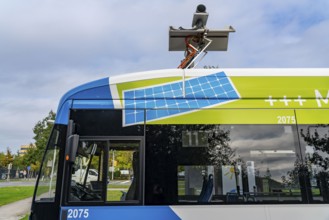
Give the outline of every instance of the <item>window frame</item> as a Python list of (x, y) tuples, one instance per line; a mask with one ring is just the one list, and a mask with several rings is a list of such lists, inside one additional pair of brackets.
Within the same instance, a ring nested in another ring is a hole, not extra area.
[[(139, 141), (139, 153), (140, 151), (139, 160), (140, 171), (139, 190), (138, 188), (140, 197), (139, 200), (133, 201), (74, 201), (69, 201), (66, 195), (65, 201), (65, 205), (72, 206), (87, 206), (91, 205), (104, 206), (114, 206), (121, 205), (119, 206), (138, 205), (144, 205), (144, 196), (145, 172), (144, 151), (145, 145), (144, 136), (80, 136), (79, 141), (85, 141), (83, 140), (94, 141), (106, 141), (110, 143), (110, 141)], [(104, 155), (102, 175), (103, 175), (102, 179), (103, 183), (103, 194), (107, 194), (107, 183), (109, 167), (108, 160), (109, 156), (109, 143), (104, 151)], [(68, 193), (69, 191), (70, 183), (66, 182), (65, 186)], [(71, 177), (68, 171), (68, 175), (66, 179), (70, 181)], [(72, 165), (69, 169), (71, 170)]]
[[(183, 152), (191, 152), (196, 150), (203, 151), (205, 147), (198, 147), (192, 146), (194, 147), (187, 148), (183, 146), (173, 146), (173, 149), (176, 148), (177, 159), (176, 161), (178, 166), (185, 165), (197, 165), (195, 166), (207, 165), (212, 166), (201, 159), (205, 163), (202, 163), (192, 160), (190, 164), (186, 159), (190, 157)], [(295, 152), (294, 156), (294, 160), (300, 160), (300, 148), (299, 144), (297, 128), (298, 128), (296, 123), (287, 125), (277, 124), (264, 124), (261, 126), (292, 126), (291, 140), (293, 144), (292, 147)], [(301, 202), (291, 201), (289, 199), (281, 201), (282, 200), (272, 201), (268, 201), (249, 202), (255, 204), (277, 204), (281, 203), (292, 204), (300, 204), (305, 202), (305, 201), (301, 194), (299, 197), (300, 201)], [(203, 203), (180, 202), (177, 200), (176, 202), (163, 204), (164, 205), (199, 205)], [(147, 124), (146, 129), (146, 142), (147, 140), (146, 147), (152, 146), (156, 147), (157, 144), (154, 142), (153, 144), (148, 138), (153, 134), (148, 134), (149, 129)], [(148, 161), (152, 160), (152, 151), (148, 147), (147, 151), (147, 155)], [(229, 204), (225, 202), (221, 203), (211, 201), (206, 203), (209, 204), (226, 205)], [(148, 171), (148, 176), (146, 181), (151, 182), (155, 177), (151, 178), (150, 173), (154, 173), (154, 171), (150, 172)], [(188, 124), (168, 124), (166, 126), (185, 126)], [(248, 202), (241, 202), (239, 203), (232, 203), (235, 204), (248, 204)], [(147, 200), (148, 205), (156, 205), (150, 202), (152, 201)], [(171, 184), (167, 186), (173, 189), (178, 186), (171, 186)], [(299, 186), (300, 190), (303, 190), (300, 181)], [(222, 126), (240, 126), (238, 125), (226, 125), (226, 124)], [(256, 126), (259, 124), (247, 124), (252, 126)], [(171, 173), (174, 171), (168, 170), (167, 173)], [(149, 167), (153, 162), (148, 162)], [(155, 124), (149, 126), (159, 126)], [(167, 144), (163, 143), (159, 147)], [(181, 137), (181, 134), (176, 135)], [(189, 124), (193, 126), (196, 124)], [(300, 194), (305, 193), (304, 191)], [(165, 196), (170, 196), (169, 194)], [(161, 130), (161, 127), (158, 128)], [(153, 169), (151, 168), (147, 168), (148, 169)], [(289, 164), (293, 164), (293, 162)], [(166, 136), (165, 134), (162, 135)], [(178, 193), (177, 198), (178, 200)], [(161, 139), (161, 137), (158, 138)], [(175, 171), (178, 172), (178, 170)]]

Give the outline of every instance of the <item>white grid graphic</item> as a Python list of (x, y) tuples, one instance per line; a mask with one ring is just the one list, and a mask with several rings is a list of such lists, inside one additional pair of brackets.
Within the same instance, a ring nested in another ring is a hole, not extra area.
[(147, 88), (143, 88), (134, 90), (124, 91), (124, 124), (129, 125), (144, 122), (144, 109), (146, 109), (146, 120), (148, 121), (167, 117), (191, 111), (196, 109), (209, 107), (215, 105), (234, 100), (239, 99), (239, 95), (231, 82), (224, 72), (218, 73), (191, 79), (185, 80), (185, 97), (183, 97), (183, 85), (182, 81)]

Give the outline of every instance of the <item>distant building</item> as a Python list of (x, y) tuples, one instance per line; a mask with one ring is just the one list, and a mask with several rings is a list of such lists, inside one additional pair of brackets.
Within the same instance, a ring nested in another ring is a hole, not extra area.
[(33, 144), (30, 144), (26, 145), (21, 145), (20, 148), (19, 152), (19, 156), (21, 156), (27, 153), (28, 149), (33, 148), (35, 148), (35, 145)]

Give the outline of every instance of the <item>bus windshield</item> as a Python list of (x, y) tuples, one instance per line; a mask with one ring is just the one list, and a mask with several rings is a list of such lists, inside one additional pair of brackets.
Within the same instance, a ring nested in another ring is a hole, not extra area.
[(41, 170), (38, 176), (38, 184), (36, 192), (37, 197), (34, 199), (37, 201), (54, 201), (55, 197), (56, 189), (57, 174), (59, 158), (59, 152), (60, 148), (65, 146), (61, 146), (61, 142), (60, 137), (61, 131), (58, 127), (54, 127), (52, 134), (49, 141), (47, 149), (44, 156), (43, 162), (41, 166)]

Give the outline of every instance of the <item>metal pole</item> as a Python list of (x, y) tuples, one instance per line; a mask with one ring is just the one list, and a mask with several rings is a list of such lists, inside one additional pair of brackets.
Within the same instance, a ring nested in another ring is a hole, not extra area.
[(112, 182), (114, 179), (114, 159), (115, 155), (114, 154), (114, 150), (112, 150)]
[[(49, 198), (51, 198), (51, 192), (53, 177), (54, 173), (54, 169), (56, 157), (56, 152), (57, 144), (56, 146), (55, 144), (54, 148), (53, 152), (54, 151), (52, 163), (50, 178), (49, 189)], [(56, 140), (58, 140), (59, 135), (59, 131), (58, 133), (57, 131)]]
[(12, 165), (10, 162), (8, 165), (8, 170), (7, 181), (10, 181), (10, 171), (12, 167)]
[[(203, 47), (200, 52), (197, 53), (197, 54), (193, 59), (188, 65), (185, 69), (188, 69), (200, 55), (201, 53), (205, 51), (208, 46), (212, 43), (212, 40), (208, 39), (209, 38), (205, 38), (203, 39), (208, 41), (207, 45), (206, 43), (206, 46)], [(194, 65), (193, 69), (195, 67)]]
[(51, 171), (50, 177), (49, 190), (49, 198), (51, 198), (52, 180), (53, 181), (54, 170), (55, 168), (54, 169), (56, 157), (56, 145), (55, 145), (53, 157)]

